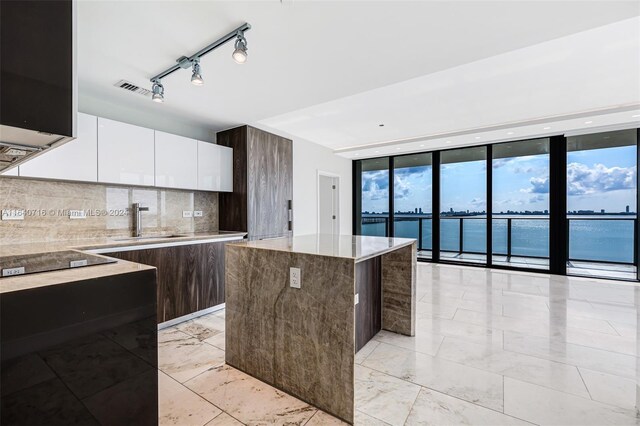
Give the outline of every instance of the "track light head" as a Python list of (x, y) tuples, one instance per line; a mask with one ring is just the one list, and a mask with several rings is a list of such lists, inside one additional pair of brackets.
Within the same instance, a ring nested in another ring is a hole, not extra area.
[(242, 32), (238, 32), (237, 38), (235, 42), (235, 49), (232, 55), (233, 58), (236, 63), (241, 64), (245, 63), (247, 59), (247, 42)]
[(153, 82), (152, 91), (152, 100), (157, 103), (163, 103), (164, 101), (164, 88), (160, 81), (158, 80), (157, 80)]
[(191, 83), (197, 86), (202, 86), (204, 85), (204, 81), (201, 75), (201, 70), (200, 66), (199, 61), (193, 60)]

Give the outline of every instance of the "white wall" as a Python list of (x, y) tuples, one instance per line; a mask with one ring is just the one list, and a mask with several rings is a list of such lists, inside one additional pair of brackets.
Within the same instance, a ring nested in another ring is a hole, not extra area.
[[(127, 106), (120, 104), (116, 104), (78, 92), (78, 110), (81, 112), (152, 129), (209, 142), (215, 142), (215, 134), (216, 132), (199, 123), (178, 119), (170, 112), (162, 111), (163, 105), (158, 105), (158, 112), (151, 112)], [(139, 96), (132, 93), (131, 96)]]
[(312, 234), (317, 232), (318, 186), (317, 178), (318, 170), (335, 174), (340, 176), (339, 210), (340, 234), (352, 234), (352, 161), (336, 155), (329, 149), (303, 139), (293, 138), (293, 197), (294, 235)]

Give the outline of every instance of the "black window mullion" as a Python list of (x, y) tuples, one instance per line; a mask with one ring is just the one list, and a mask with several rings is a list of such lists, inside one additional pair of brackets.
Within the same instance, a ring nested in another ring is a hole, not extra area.
[(432, 154), (432, 262), (440, 262), (440, 151), (434, 151)]
[[(638, 258), (640, 254), (640, 179), (638, 179), (636, 172), (636, 208), (635, 231), (635, 253), (634, 260), (636, 268), (636, 279), (640, 280), (640, 270), (639, 265)], [(637, 148), (636, 169), (640, 166), (640, 128), (636, 129), (637, 135), (636, 144)]]
[(394, 157), (390, 156), (388, 160), (389, 160), (388, 167), (389, 173), (388, 171), (389, 181), (388, 187), (389, 205), (389, 212), (388, 233), (388, 237), (392, 237), (395, 235), (394, 224)]
[(352, 161), (353, 174), (352, 175), (353, 182), (352, 199), (353, 212), (352, 223), (353, 235), (362, 235), (362, 225), (361, 227), (362, 219), (361, 217), (362, 213), (362, 164), (360, 160)]
[(554, 136), (550, 138), (550, 159), (549, 192), (550, 203), (549, 208), (550, 217), (549, 236), (550, 245), (549, 249), (550, 261), (550, 270), (551, 274), (566, 275), (567, 268), (568, 248), (567, 199), (567, 144), (564, 135), (559, 136)]
[(487, 254), (486, 263), (489, 268), (492, 264), (492, 197), (493, 199), (492, 186), (493, 179), (492, 172), (492, 164), (493, 154), (492, 145), (487, 145), (486, 150), (486, 227), (486, 252)]

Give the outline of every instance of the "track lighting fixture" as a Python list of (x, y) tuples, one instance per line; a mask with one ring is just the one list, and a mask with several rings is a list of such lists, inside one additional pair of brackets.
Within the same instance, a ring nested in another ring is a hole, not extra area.
[(163, 103), (164, 101), (164, 88), (160, 81), (156, 80), (157, 81), (153, 81), (152, 93), (152, 100), (155, 102), (159, 103)]
[(236, 39), (235, 44), (235, 49), (232, 56), (236, 63), (241, 64), (245, 63), (247, 59), (247, 43), (242, 32), (239, 32)]
[(191, 83), (197, 86), (201, 86), (204, 85), (204, 81), (201, 75), (199, 60), (195, 60), (197, 61), (193, 61)]
[(192, 69), (191, 83), (197, 86), (201, 86), (205, 84), (201, 74), (200, 58), (226, 43), (235, 39), (234, 51), (232, 55), (233, 59), (239, 64), (245, 63), (247, 59), (247, 41), (244, 35), (245, 32), (251, 29), (251, 25), (246, 23), (216, 41), (190, 56), (183, 56), (177, 59), (176, 64), (162, 72), (151, 78), (152, 86), (152, 100), (160, 103), (164, 102), (164, 88), (160, 80), (180, 69)]

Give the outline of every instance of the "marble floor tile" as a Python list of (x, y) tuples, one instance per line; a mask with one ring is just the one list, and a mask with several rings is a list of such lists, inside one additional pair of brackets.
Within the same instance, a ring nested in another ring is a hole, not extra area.
[(481, 425), (488, 426), (511, 425), (530, 425), (530, 423), (521, 420), (490, 409), (424, 388), (422, 388), (412, 408), (408, 418), (405, 424), (413, 426), (426, 425)]
[(614, 321), (609, 321), (609, 322), (619, 335), (628, 338), (635, 339), (637, 340), (640, 336), (637, 329), (637, 325)]
[(207, 343), (220, 349), (224, 351), (226, 346), (225, 345), (225, 333), (223, 332), (221, 333), (215, 334), (215, 335), (204, 340)]
[(363, 363), (363, 366), (448, 394), (485, 407), (502, 411), (503, 399), (503, 380), (502, 376), (439, 358), (383, 343), (381, 343)]
[(464, 340), (476, 343), (501, 346), (503, 345), (503, 331), (457, 321), (437, 318), (429, 319), (428, 318), (416, 319), (416, 333), (430, 333), (447, 337), (455, 337)]
[(562, 363), (522, 354), (506, 351), (494, 346), (485, 346), (466, 342), (447, 337), (441, 346), (438, 357), (483, 370), (562, 391), (587, 398), (589, 398), (589, 394), (576, 367)]
[(366, 414), (359, 410), (355, 410), (354, 426), (389, 426), (389, 424)]
[(223, 412), (221, 410), (175, 380), (160, 371), (158, 374), (159, 400), (159, 425), (162, 426), (174, 425), (179, 426), (201, 426), (213, 419)]
[(313, 416), (305, 425), (306, 426), (347, 426), (348, 424), (335, 417), (332, 416), (320, 410), (318, 410)]
[(590, 369), (633, 379), (636, 377), (636, 357), (609, 351), (568, 343), (559, 339), (551, 339), (510, 332), (504, 332), (504, 350), (526, 354)]
[(591, 370), (584, 368), (579, 368), (580, 373), (593, 400), (630, 410), (635, 410), (636, 397), (640, 390), (636, 386), (636, 382), (633, 380)]
[(356, 366), (355, 375), (355, 404), (358, 409), (380, 420), (392, 425), (403, 425), (420, 390), (420, 386), (414, 384), (362, 366)]
[(564, 332), (564, 339), (566, 342), (592, 348), (598, 349), (634, 356), (638, 355), (638, 346), (636, 342), (636, 338), (628, 338), (621, 336), (609, 334), (593, 332), (587, 330), (567, 328)]
[(175, 327), (179, 330), (187, 334), (200, 340), (205, 340), (221, 333), (225, 332), (225, 319), (214, 314), (209, 314), (179, 324)]
[(427, 333), (420, 329), (416, 329), (416, 336), (406, 336), (384, 330), (381, 331), (374, 336), (374, 340), (392, 345), (435, 356), (444, 338), (443, 336)]
[(240, 422), (229, 415), (223, 412), (204, 426), (241, 426), (245, 423)]
[(432, 303), (428, 301), (418, 301), (416, 309), (417, 315), (423, 318), (430, 318), (434, 317), (448, 319), (452, 319), (458, 307), (444, 304)]
[(185, 383), (186, 386), (236, 419), (246, 424), (252, 425), (273, 424), (271, 423), (282, 424), (301, 425), (310, 419), (315, 413), (317, 409), (295, 398), (227, 365), (223, 365), (209, 370)]
[(361, 364), (373, 351), (380, 343), (379, 341), (373, 339), (368, 342), (355, 355), (355, 363), (357, 364)]
[(159, 369), (175, 379), (182, 383), (209, 369), (223, 364), (225, 357), (224, 351), (199, 340), (176, 329), (167, 329), (159, 332), (158, 338), (159, 342)]
[[(570, 333), (574, 328), (573, 333), (577, 336), (583, 336), (587, 332), (596, 332), (595, 338), (599, 337), (608, 344), (608, 339), (621, 340), (610, 324), (605, 321), (593, 319), (585, 318), (561, 316), (556, 313), (547, 312), (547, 316), (541, 315), (526, 317), (522, 316), (512, 317), (496, 314), (489, 315), (477, 312), (462, 309), (458, 309), (453, 319), (457, 321), (470, 323), (486, 327), (530, 334), (544, 337)], [(607, 334), (611, 336), (601, 336), (601, 334)]]
[(504, 388), (505, 386), (504, 412), (509, 415), (541, 425), (637, 425), (638, 421), (634, 411), (621, 409), (583, 398), (505, 377)]
[(205, 426), (241, 426), (244, 424), (230, 416), (229, 414), (222, 412), (222, 413), (206, 424)]

